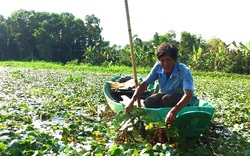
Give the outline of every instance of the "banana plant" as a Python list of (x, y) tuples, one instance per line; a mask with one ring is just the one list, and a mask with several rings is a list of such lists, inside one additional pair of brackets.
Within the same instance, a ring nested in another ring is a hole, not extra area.
[(249, 53), (250, 49), (250, 42), (247, 42), (244, 46), (244, 44), (240, 42), (238, 46), (235, 41), (231, 43), (235, 46), (237, 52), (238, 50), (240, 55), (241, 53), (242, 62), (243, 60), (242, 65), (243, 71), (241, 71), (247, 74), (249, 74), (250, 72), (249, 61), (250, 63), (250, 54), (249, 56), (250, 52)]

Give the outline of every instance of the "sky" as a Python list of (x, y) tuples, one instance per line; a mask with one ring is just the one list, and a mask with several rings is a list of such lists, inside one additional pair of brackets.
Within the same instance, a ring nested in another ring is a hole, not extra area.
[[(144, 41), (148, 41), (151, 40), (156, 32), (160, 35), (164, 35), (171, 30), (175, 31), (178, 41), (180, 38), (181, 32), (187, 31), (193, 35), (201, 35), (203, 39), (208, 40), (217, 37), (228, 44), (233, 41), (245, 43), (250, 41), (250, 12), (248, 0), (127, 0), (128, 2), (132, 35), (138, 35), (138, 37)], [(33, 10), (37, 12), (43, 11), (52, 13), (57, 13), (68, 12), (73, 14), (77, 18), (84, 20), (86, 15), (94, 15), (100, 19), (100, 25), (103, 29), (102, 34), (104, 40), (109, 41), (112, 46), (114, 44), (122, 46), (129, 44), (129, 39), (126, 13), (124, 0), (0, 0), (0, 14), (6, 18), (10, 16), (12, 12), (20, 9), (24, 9), (29, 11)]]

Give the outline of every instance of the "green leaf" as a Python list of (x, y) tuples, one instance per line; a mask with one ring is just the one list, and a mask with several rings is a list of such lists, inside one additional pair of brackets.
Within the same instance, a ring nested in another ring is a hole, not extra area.
[(19, 148), (15, 147), (12, 147), (9, 151), (10, 155), (17, 156), (21, 156), (22, 154), (22, 153)]
[(3, 142), (0, 142), (0, 148), (1, 150), (0, 151), (4, 151), (8, 148), (7, 147)]

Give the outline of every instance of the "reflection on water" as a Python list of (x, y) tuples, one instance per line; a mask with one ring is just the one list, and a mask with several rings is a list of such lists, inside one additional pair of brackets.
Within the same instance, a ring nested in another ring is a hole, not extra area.
[(58, 129), (57, 130), (57, 126), (61, 126), (65, 127), (69, 125), (66, 123), (64, 118), (58, 116), (54, 116), (56, 117), (53, 117), (51, 121), (43, 121), (39, 119), (37, 119), (33, 120), (34, 129), (35, 128), (39, 129), (39, 131), (44, 132), (50, 132), (52, 133), (52, 137), (57, 138), (60, 140), (61, 140), (62, 136), (61, 134), (62, 130)]

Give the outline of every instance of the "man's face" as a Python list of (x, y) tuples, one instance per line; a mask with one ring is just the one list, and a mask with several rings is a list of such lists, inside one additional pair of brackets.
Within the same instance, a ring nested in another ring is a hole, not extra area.
[(160, 64), (166, 73), (169, 75), (171, 74), (174, 68), (176, 61), (177, 60), (175, 60), (171, 57), (167, 55), (162, 56), (159, 60)]

